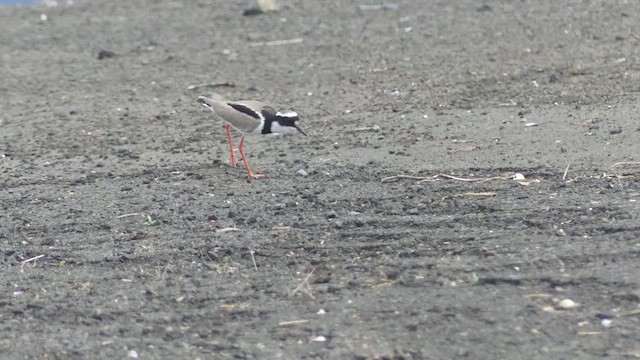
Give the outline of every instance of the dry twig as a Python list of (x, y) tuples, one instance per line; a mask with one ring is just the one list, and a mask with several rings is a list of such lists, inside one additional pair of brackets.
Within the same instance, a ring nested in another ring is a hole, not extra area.
[(348, 130), (348, 132), (363, 132), (370, 131), (377, 132), (381, 129), (380, 128), (379, 126), (374, 124), (375, 125), (369, 126), (367, 126), (359, 128)]
[(439, 178), (445, 178), (459, 181), (468, 182), (476, 182), (480, 183), (495, 180), (509, 180), (513, 178), (513, 175), (504, 177), (477, 178), (462, 178), (450, 175), (444, 174), (439, 174), (431, 176), (425, 177), (406, 175), (399, 175), (388, 177), (381, 179), (382, 182), (387, 182), (396, 181), (402, 179), (407, 179), (418, 180), (418, 183), (429, 181), (435, 181)]
[(25, 260), (20, 263), (22, 267), (28, 263), (36, 260), (41, 258), (45, 256), (46, 255), (42, 254)]
[(119, 218), (121, 218), (128, 217), (141, 215), (138, 213), (132, 213), (128, 214), (124, 214), (116, 217)]
[(468, 192), (464, 193), (455, 195), (457, 197), (469, 196), (488, 197), (492, 197), (497, 195), (497, 193), (495, 192)]
[(297, 38), (293, 39), (283, 40), (278, 40), (262, 42), (258, 42), (250, 43), (250, 46), (254, 47), (265, 46), (279, 46), (283, 45), (294, 44), (303, 42), (303, 38)]
[(454, 154), (460, 152), (469, 152), (478, 149), (478, 147), (470, 145), (462, 148), (449, 150), (447, 152), (450, 154)]
[(250, 252), (254, 267), (254, 268), (257, 272), (258, 270), (254, 254), (256, 253), (252, 250)]
[(207, 87), (214, 87), (212, 88), (219, 87), (236, 87), (235, 83), (231, 82), (225, 82), (215, 83), (211, 82), (213, 83), (209, 83), (193, 84), (188, 86), (187, 89), (190, 90), (194, 90)]
[(640, 162), (618, 162), (614, 164), (610, 167), (628, 166), (629, 165), (640, 165)]

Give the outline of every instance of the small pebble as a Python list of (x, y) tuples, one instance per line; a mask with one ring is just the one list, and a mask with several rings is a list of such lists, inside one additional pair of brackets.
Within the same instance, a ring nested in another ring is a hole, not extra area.
[(579, 306), (580, 305), (576, 303), (572, 300), (570, 299), (564, 299), (560, 301), (558, 305), (561, 309), (565, 309), (566, 310), (575, 308)]
[(303, 169), (300, 169), (295, 173), (301, 176), (307, 176), (308, 174), (308, 172), (307, 171)]
[(112, 51), (106, 50), (101, 50), (98, 52), (97, 59), (100, 60), (114, 58), (116, 55), (116, 53)]
[(243, 15), (246, 16), (252, 16), (262, 14), (267, 12), (278, 11), (279, 7), (278, 1), (274, 0), (256, 0), (254, 5), (244, 10)]

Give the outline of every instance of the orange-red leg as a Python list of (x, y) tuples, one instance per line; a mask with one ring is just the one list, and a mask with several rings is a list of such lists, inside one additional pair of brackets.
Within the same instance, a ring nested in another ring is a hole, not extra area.
[(241, 155), (246, 169), (248, 173), (248, 176), (254, 179), (257, 179), (264, 176), (263, 174), (254, 174), (251, 170), (246, 157), (244, 150), (244, 136), (242, 136), (240, 142), (239, 147), (239, 151)]
[(230, 124), (226, 124), (225, 129), (226, 129), (227, 137), (230, 149), (230, 164), (233, 168), (237, 166), (237, 160), (235, 156), (235, 152), (232, 141), (231, 132), (231, 128)]

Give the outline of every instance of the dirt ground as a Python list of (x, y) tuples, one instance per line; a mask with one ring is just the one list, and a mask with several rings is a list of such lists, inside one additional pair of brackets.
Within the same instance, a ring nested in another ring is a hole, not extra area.
[[(244, 1), (77, 0), (54, 7), (0, 6), (0, 238), (0, 357), (4, 359), (571, 359), (640, 359), (640, 1), (396, 1), (382, 9), (367, 8), (377, 1), (286, 1), (279, 12), (243, 17)], [(231, 99), (259, 99), (300, 114), (309, 136), (248, 136), (246, 146), (253, 169), (268, 176), (249, 182), (243, 168), (230, 168), (223, 127), (195, 98), (215, 92)]]

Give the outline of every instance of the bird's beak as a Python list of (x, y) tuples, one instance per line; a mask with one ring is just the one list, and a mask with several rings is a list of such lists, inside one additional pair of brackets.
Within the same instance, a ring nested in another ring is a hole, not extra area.
[(296, 123), (295, 125), (294, 123), (294, 127), (301, 133), (306, 136), (307, 136), (306, 132)]
[(212, 106), (210, 105), (211, 99), (208, 98), (203, 96), (199, 96), (197, 100), (197, 102), (206, 107), (210, 108)]

